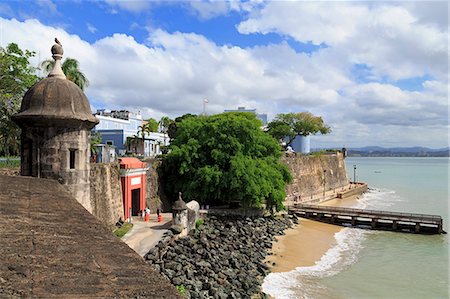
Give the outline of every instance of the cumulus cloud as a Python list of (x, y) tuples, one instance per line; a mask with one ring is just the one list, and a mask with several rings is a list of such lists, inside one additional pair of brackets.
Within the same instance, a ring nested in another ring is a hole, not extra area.
[(429, 74), (436, 77), (443, 78), (447, 76), (448, 70), (447, 62), (448, 56), (448, 21), (446, 27), (435, 26), (431, 23), (426, 23), (429, 18), (427, 13), (420, 14), (418, 10), (408, 10), (414, 3), (407, 7), (396, 4), (371, 5), (364, 3), (327, 2), (269, 2), (264, 8), (254, 11), (249, 18), (238, 25), (239, 32), (246, 34), (258, 33), (265, 34), (272, 32), (290, 36), (299, 42), (311, 42), (318, 45), (323, 43), (329, 46), (329, 55), (337, 57), (345, 57), (349, 64), (357, 63), (371, 66), (375, 75), (379, 78), (388, 77), (394, 80), (423, 76)]
[[(21, 47), (39, 52), (42, 60), (49, 57), (55, 35), (62, 42), (65, 52), (64, 56), (78, 59), (91, 84), (86, 92), (95, 108), (140, 110), (146, 117), (177, 116), (187, 113), (201, 113), (203, 98), (208, 98), (207, 113), (217, 113), (243, 105), (273, 117), (278, 113), (308, 110), (323, 117), (333, 128), (333, 133), (325, 138), (318, 136), (313, 139), (318, 146), (327, 140), (329, 146), (341, 145), (356, 146), (368, 145), (368, 140), (373, 140), (373, 144), (427, 144), (440, 147), (448, 137), (448, 88), (446, 76), (442, 74), (446, 68), (446, 58), (440, 54), (444, 28), (428, 25), (425, 19), (402, 7), (378, 6), (374, 8), (368, 5), (343, 3), (344, 8), (333, 17), (319, 9), (321, 4), (308, 3), (307, 12), (320, 14), (302, 21), (304, 32), (294, 33), (296, 22), (281, 5), (270, 2), (258, 10), (250, 11), (251, 17), (240, 25), (239, 30), (249, 33), (275, 31), (305, 41), (310, 38), (316, 43), (324, 42), (329, 46), (309, 54), (296, 52), (288, 43), (273, 44), (243, 48), (231, 45), (220, 46), (200, 34), (177, 32), (170, 33), (160, 29), (151, 29), (146, 42), (140, 43), (130, 35), (118, 33), (89, 43), (61, 28), (44, 25), (36, 20), (19, 21), (0, 19), (3, 25), (3, 44), (16, 41)], [(367, 64), (373, 78), (389, 76), (402, 78), (427, 73), (429, 78), (418, 91), (403, 90), (386, 80), (378, 82), (355, 82), (352, 69), (355, 63)], [(360, 28), (368, 17), (372, 18), (371, 24), (381, 24), (377, 30), (366, 26), (366, 31)], [(348, 14), (354, 16), (354, 25), (338, 22)], [(419, 43), (407, 35), (413, 31), (424, 40)], [(275, 16), (291, 25), (279, 28)], [(378, 35), (364, 37), (364, 32), (385, 32)], [(306, 31), (305, 26), (313, 26), (314, 34)], [(305, 12), (297, 10), (298, 18)], [(395, 54), (395, 49), (406, 50)], [(32, 62), (38, 65), (37, 56)], [(396, 45), (397, 40), (403, 45)], [(429, 50), (433, 46), (436, 51)]]

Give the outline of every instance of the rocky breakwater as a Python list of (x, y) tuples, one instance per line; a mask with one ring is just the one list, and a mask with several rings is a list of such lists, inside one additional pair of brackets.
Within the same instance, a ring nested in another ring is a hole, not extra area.
[(263, 279), (268, 273), (268, 267), (263, 261), (271, 249), (275, 236), (284, 234), (284, 230), (292, 226), (298, 220), (292, 216), (279, 218), (267, 217), (253, 218), (221, 217), (209, 216), (201, 226), (190, 232), (188, 236), (174, 240), (168, 235), (153, 249), (146, 256), (147, 262), (168, 279), (184, 293), (186, 298), (265, 298), (260, 287)]

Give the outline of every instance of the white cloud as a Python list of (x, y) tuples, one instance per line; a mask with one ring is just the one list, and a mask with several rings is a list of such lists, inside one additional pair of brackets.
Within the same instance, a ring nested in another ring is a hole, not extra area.
[[(151, 1), (143, 0), (105, 0), (106, 3), (113, 7), (115, 7), (129, 11), (134, 13), (138, 13), (149, 8), (151, 4)], [(116, 14), (117, 12), (114, 8), (110, 11), (112, 14)]]
[(58, 15), (59, 13), (59, 12), (55, 3), (52, 2), (52, 0), (38, 0), (37, 3), (39, 6), (41, 10), (41, 14), (43, 10), (53, 15)]
[(220, 16), (226, 15), (233, 11), (242, 12), (248, 12), (262, 5), (263, 0), (252, 0), (244, 2), (237, 1), (231, 0), (200, 0), (196, 1), (189, 1), (188, 4), (191, 9), (202, 19), (209, 19), (214, 18)]
[[(198, 34), (177, 32), (171, 33), (158, 29), (151, 31), (145, 44), (141, 44), (131, 36), (124, 34), (116, 34), (89, 43), (63, 29), (47, 26), (35, 20), (20, 21), (0, 19), (3, 25), (3, 43), (16, 42), (23, 48), (37, 51), (43, 59), (50, 57), (50, 50), (55, 36), (62, 42), (65, 52), (64, 56), (78, 59), (91, 84), (86, 92), (91, 102), (100, 103), (100, 108), (140, 110), (145, 116), (158, 118), (164, 115), (174, 117), (187, 113), (201, 113), (204, 98), (210, 99), (207, 108), (208, 113), (216, 113), (239, 106), (253, 108), (272, 117), (278, 113), (308, 110), (323, 117), (333, 128), (333, 133), (326, 137), (317, 136), (313, 139), (318, 145), (324, 142), (336, 145), (361, 146), (371, 144), (390, 145), (395, 144), (445, 146), (448, 138), (448, 86), (438, 73), (442, 71), (440, 57), (418, 57), (416, 66), (410, 61), (415, 54), (415, 49), (421, 53), (430, 44), (440, 45), (440, 34), (429, 37), (422, 43), (410, 43), (409, 53), (393, 54), (395, 46), (385, 42), (364, 51), (366, 44), (349, 42), (356, 36), (363, 41), (361, 32), (343, 33), (334, 39), (335, 43), (345, 45), (338, 47), (329, 42), (330, 46), (308, 55), (296, 52), (286, 43), (248, 48), (233, 46), (220, 46)], [(368, 63), (380, 75), (394, 72), (397, 67), (404, 73), (430, 73), (434, 78), (423, 83), (423, 91), (406, 91), (387, 83), (357, 83), (352, 80), (351, 68), (354, 62)], [(377, 20), (383, 24), (391, 22), (392, 32), (407, 39), (410, 23), (398, 20), (394, 22), (389, 18)], [(390, 61), (395, 56), (399, 60), (387, 69), (385, 61)], [(434, 30), (420, 27), (428, 33), (440, 32), (435, 25)], [(366, 13), (368, 8), (355, 7), (356, 12)], [(318, 41), (327, 38), (329, 34), (324, 31)], [(404, 11), (388, 12), (400, 16)], [(32, 61), (37, 66), (37, 57)]]
[(350, 64), (356, 63), (369, 65), (378, 78), (388, 77), (394, 80), (423, 76), (427, 74), (441, 79), (447, 76), (448, 66), (445, 62), (448, 58), (448, 25), (444, 28), (428, 23), (429, 17), (425, 18), (417, 10), (407, 9), (413, 6), (401, 6), (397, 4), (385, 4), (373, 5), (369, 3), (327, 2), (277, 2), (268, 2), (264, 8), (254, 11), (248, 19), (240, 23), (237, 28), (241, 33), (248, 34), (256, 33), (265, 34), (272, 32), (290, 36), (300, 42), (312, 42), (317, 45), (323, 43), (329, 46), (328, 54), (337, 58), (344, 58)]
[(86, 25), (89, 32), (93, 34), (97, 32), (97, 28), (93, 25), (89, 23), (86, 24)]

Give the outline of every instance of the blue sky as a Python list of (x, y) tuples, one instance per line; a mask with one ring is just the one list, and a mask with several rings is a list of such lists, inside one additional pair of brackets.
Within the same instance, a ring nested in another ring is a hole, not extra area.
[(309, 111), (323, 116), (333, 129), (332, 135), (313, 137), (313, 146), (363, 146), (367, 145), (400, 146), (418, 145), (436, 147), (448, 147), (448, 2), (344, 2), (220, 1), (90, 1), (44, 1), (4, 1), (0, 3), (1, 46), (14, 41), (24, 48), (36, 51), (35, 64), (47, 57), (55, 35), (62, 41), (67, 56), (77, 58), (91, 83), (86, 93), (94, 109), (101, 108), (139, 110), (147, 117), (178, 116), (187, 113), (201, 113), (203, 98), (209, 98), (208, 113), (216, 113), (239, 106), (254, 108), (272, 118), (278, 113)]

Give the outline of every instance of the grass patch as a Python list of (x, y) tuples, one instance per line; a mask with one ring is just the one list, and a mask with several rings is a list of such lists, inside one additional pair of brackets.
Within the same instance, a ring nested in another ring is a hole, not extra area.
[(119, 228), (114, 231), (114, 233), (117, 237), (122, 238), (133, 226), (133, 224), (128, 222), (126, 222)]
[(21, 163), (20, 158), (18, 157), (0, 157), (0, 168), (19, 168)]

